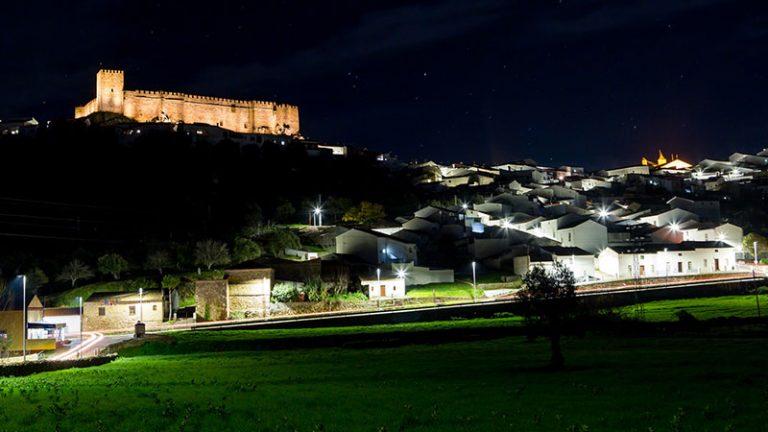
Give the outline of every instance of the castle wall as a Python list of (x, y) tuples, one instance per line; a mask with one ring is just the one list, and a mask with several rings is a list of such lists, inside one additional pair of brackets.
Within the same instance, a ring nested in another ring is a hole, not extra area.
[(164, 121), (188, 123), (203, 123), (217, 126), (240, 133), (261, 133), (295, 135), (300, 132), (298, 107), (293, 105), (279, 104), (272, 102), (236, 100), (192, 95), (174, 92), (134, 90), (123, 91), (123, 71), (100, 70), (97, 74), (97, 98), (84, 105), (75, 109), (75, 118), (83, 117), (98, 111), (116, 112), (141, 122)]

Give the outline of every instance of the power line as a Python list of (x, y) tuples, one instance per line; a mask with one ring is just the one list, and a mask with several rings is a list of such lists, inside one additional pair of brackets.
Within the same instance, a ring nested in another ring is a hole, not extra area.
[(31, 238), (40, 239), (64, 240), (65, 241), (85, 241), (89, 242), (112, 243), (123, 243), (115, 240), (106, 240), (92, 239), (71, 237), (51, 236), (42, 235), (26, 234), (20, 234), (8, 233), (0, 232), (0, 236), (5, 237)]

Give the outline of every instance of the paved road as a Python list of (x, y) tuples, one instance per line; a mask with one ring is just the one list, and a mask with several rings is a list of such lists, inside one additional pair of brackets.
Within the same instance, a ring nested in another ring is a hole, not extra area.
[(88, 332), (84, 334), (84, 339), (81, 345), (79, 338), (73, 339), (71, 344), (66, 350), (58, 351), (51, 357), (51, 360), (68, 360), (83, 357), (95, 356), (103, 349), (110, 345), (132, 338), (131, 334), (121, 335), (111, 335), (107, 336), (98, 332)]

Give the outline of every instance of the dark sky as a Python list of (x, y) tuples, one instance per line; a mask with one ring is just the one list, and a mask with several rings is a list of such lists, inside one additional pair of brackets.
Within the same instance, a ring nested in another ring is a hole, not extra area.
[(300, 105), (303, 134), (311, 138), (396, 152), (404, 160), (431, 158), (440, 161), (497, 162), (528, 157), (545, 164), (573, 163), (592, 167), (631, 164), (661, 148), (693, 161), (706, 157), (723, 158), (734, 151), (756, 152), (766, 146), (768, 111), (768, 2), (697, 0), (597, 1), (548, 0), (526, 1), (466, 0), (428, 1), (257, 1), (102, 1), (8, 2), (0, 14), (0, 119), (29, 115), (48, 120), (72, 115), (73, 107), (93, 98), (95, 73), (100, 66), (126, 70), (126, 89), (168, 90), (244, 99), (271, 99)]

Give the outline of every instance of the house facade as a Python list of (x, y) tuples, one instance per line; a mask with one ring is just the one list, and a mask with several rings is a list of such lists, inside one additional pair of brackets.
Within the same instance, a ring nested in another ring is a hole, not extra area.
[(123, 292), (93, 293), (83, 304), (83, 331), (100, 331), (132, 328), (139, 321), (151, 325), (161, 324), (164, 316), (163, 309), (163, 297), (160, 290), (148, 290), (141, 292)]
[(343, 233), (336, 237), (336, 253), (352, 255), (362, 260), (371, 264), (378, 264), (396, 262), (417, 262), (417, 245), (407, 242), (395, 237), (373, 231), (354, 228)]
[(651, 244), (632, 246), (611, 246), (602, 251), (598, 257), (598, 271), (608, 278), (619, 279), (625, 279), (649, 277), (664, 277), (734, 271), (736, 263), (735, 248), (725, 243), (719, 242), (684, 242), (679, 244)]

